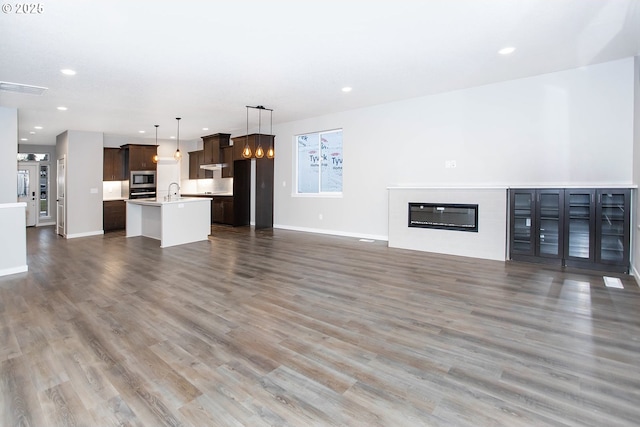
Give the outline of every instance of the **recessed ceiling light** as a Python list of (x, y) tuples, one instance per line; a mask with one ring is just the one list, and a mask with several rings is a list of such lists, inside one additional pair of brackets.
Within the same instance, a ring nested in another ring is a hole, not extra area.
[(206, 127), (205, 127), (201, 129), (204, 131), (208, 131), (210, 129)]
[(71, 69), (60, 69), (61, 73), (66, 75), (71, 76), (76, 75), (76, 71)]
[(35, 131), (31, 131), (29, 132), (31, 135), (35, 135), (37, 133)]
[(170, 139), (174, 139), (177, 137), (174, 136), (170, 136)]
[(146, 132), (144, 130), (140, 130), (138, 131), (140, 134), (144, 134)]
[(34, 126), (34, 129), (40, 130), (44, 128), (41, 126)]
[(28, 138), (22, 138), (19, 140), (24, 141), (28, 141)]
[(65, 111), (69, 108), (62, 106), (57, 107), (57, 109), (61, 111)]
[(347, 86), (348, 87), (343, 87), (342, 90), (344, 92), (351, 92), (352, 90), (352, 88)]
[(512, 53), (516, 50), (515, 47), (506, 47), (499, 50), (498, 53), (502, 55), (508, 55)]

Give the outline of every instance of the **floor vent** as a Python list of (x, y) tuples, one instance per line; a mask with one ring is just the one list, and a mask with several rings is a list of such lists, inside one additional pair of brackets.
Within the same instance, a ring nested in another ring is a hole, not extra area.
[(604, 282), (606, 287), (624, 289), (621, 279), (612, 277), (603, 276)]
[(365, 239), (363, 238), (358, 240), (361, 242), (372, 243), (376, 241), (372, 239)]

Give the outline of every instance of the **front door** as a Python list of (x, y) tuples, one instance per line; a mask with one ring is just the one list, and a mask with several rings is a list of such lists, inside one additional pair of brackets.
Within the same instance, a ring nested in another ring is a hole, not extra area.
[(26, 203), (26, 226), (35, 226), (38, 218), (39, 208), (37, 201), (39, 198), (38, 182), (39, 182), (38, 166), (34, 164), (18, 164), (18, 177), (17, 194), (18, 202), (22, 202)]
[(66, 228), (65, 205), (66, 183), (65, 179), (66, 175), (65, 166), (66, 168), (66, 160), (64, 156), (57, 160), (57, 225), (56, 229), (58, 235), (66, 236)]

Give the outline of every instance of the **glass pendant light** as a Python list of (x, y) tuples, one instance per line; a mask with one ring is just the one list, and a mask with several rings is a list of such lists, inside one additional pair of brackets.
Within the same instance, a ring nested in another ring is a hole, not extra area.
[(269, 136), (270, 140), (269, 147), (266, 154), (268, 159), (273, 159), (275, 154), (274, 151), (274, 141), (272, 121), (273, 110), (270, 110), (270, 129)]
[(179, 125), (181, 118), (176, 118), (178, 124), (177, 127), (177, 149), (175, 153), (174, 154), (174, 158), (177, 162), (178, 161), (181, 159), (182, 155), (179, 148)]
[(259, 113), (259, 123), (257, 139), (257, 146), (255, 154), (256, 159), (257, 158), (262, 158), (264, 155), (264, 151), (261, 145), (261, 113), (264, 108), (263, 106), (257, 106), (256, 108), (258, 109)]
[(242, 153), (243, 158), (247, 159), (252, 157), (252, 153), (251, 148), (250, 148), (248, 139), (249, 131), (249, 108), (252, 108), (248, 106), (246, 106), (246, 127), (245, 144)]
[(155, 153), (152, 159), (153, 163), (158, 163), (159, 157), (157, 153), (157, 148), (158, 144), (157, 140), (158, 130), (159, 125), (155, 124), (157, 125), (154, 125), (156, 129), (155, 139), (156, 141), (156, 155)]

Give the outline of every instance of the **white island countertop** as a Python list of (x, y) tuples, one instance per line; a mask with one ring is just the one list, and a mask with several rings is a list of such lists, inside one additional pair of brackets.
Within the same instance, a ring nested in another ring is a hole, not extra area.
[(125, 202), (132, 203), (141, 205), (152, 206), (159, 206), (171, 204), (187, 203), (196, 202), (201, 202), (203, 198), (193, 197), (181, 197), (177, 198), (173, 198), (169, 200), (162, 198), (153, 198), (131, 199), (126, 199)]
[(151, 199), (127, 199), (126, 237), (143, 236), (159, 240), (161, 248), (200, 241), (207, 240), (211, 230), (210, 220), (211, 216), (211, 203), (209, 199), (201, 198), (180, 197), (168, 200), (163, 198)]

